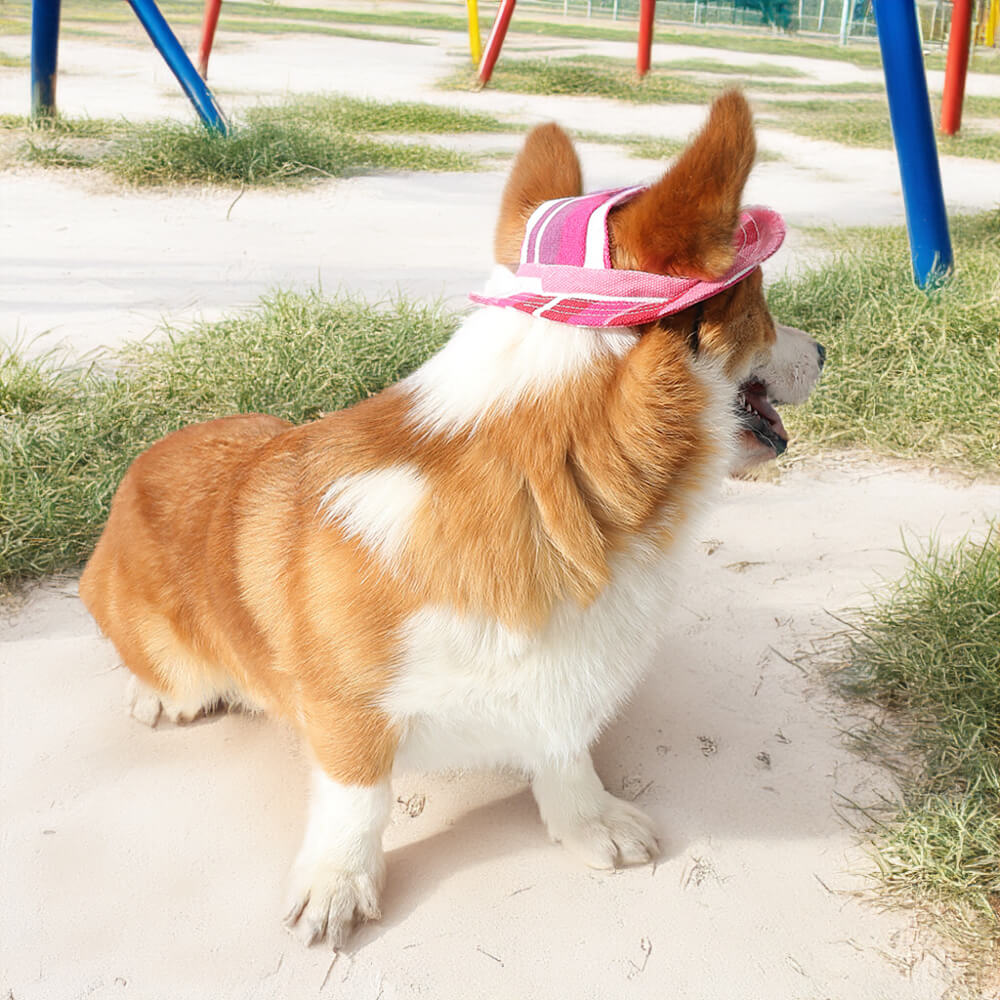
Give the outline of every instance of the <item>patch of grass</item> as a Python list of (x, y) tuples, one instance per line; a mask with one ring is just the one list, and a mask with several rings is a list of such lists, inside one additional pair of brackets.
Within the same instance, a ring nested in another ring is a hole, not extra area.
[(134, 133), (105, 164), (112, 173), (130, 183), (173, 183), (185, 181), (223, 183), (272, 184), (298, 177), (339, 176), (375, 169), (420, 170), (475, 170), (479, 162), (473, 156), (429, 145), (375, 141), (368, 134), (386, 133), (503, 132), (512, 128), (490, 116), (426, 104), (399, 102), (388, 104), (344, 97), (319, 97), (303, 99), (276, 107), (260, 107), (246, 111), (244, 123), (236, 125), (225, 138), (196, 126), (161, 125)]
[(923, 903), (940, 919), (943, 930), (966, 946), (982, 950), (998, 970), (997, 945), (1000, 941), (1000, 716), (1000, 526), (995, 524), (983, 542), (966, 541), (948, 553), (935, 544), (911, 557), (906, 573), (862, 619), (850, 643), (842, 676), (846, 689), (891, 710), (890, 723), (859, 731), (863, 749), (885, 762), (917, 755), (918, 766), (896, 770), (903, 791), (900, 801), (874, 811), (878, 876), (885, 887), (908, 901)]
[(101, 159), (101, 166), (117, 178), (132, 185), (161, 185), (195, 183), (260, 186), (325, 176), (344, 176), (381, 169), (398, 170), (475, 170), (479, 162), (473, 157), (434, 146), (385, 142), (344, 133), (320, 134), (281, 122), (267, 121), (234, 125), (226, 137), (196, 125), (165, 122), (151, 125), (120, 143), (114, 154)]
[[(687, 60), (661, 64), (652, 68), (652, 76), (669, 76), (675, 73), (683, 73), (682, 79), (689, 79), (693, 72), (700, 76), (723, 77), (714, 81), (694, 78), (696, 82), (715, 87), (738, 86), (757, 91), (804, 94), (853, 94), (880, 95), (885, 91), (881, 84), (865, 81), (853, 81), (837, 84), (792, 82), (774, 77), (806, 77), (804, 72), (792, 69), (782, 73), (783, 67), (761, 63), (743, 66), (709, 60)], [(591, 67), (603, 67), (617, 70), (627, 78), (635, 78), (634, 60), (616, 57), (592, 55), (574, 55), (562, 57), (565, 62)], [(777, 72), (769, 72), (773, 67)]]
[[(342, 176), (378, 169), (413, 170), (475, 170), (480, 166), (478, 157), (423, 143), (373, 139), (377, 134), (498, 133), (522, 130), (520, 125), (507, 123), (488, 115), (414, 102), (383, 103), (340, 96), (299, 98), (281, 105), (249, 109), (225, 138), (194, 123), (132, 123), (122, 120), (52, 118), (36, 124), (21, 116), (4, 116), (3, 129), (24, 131), (28, 140), (21, 150), (21, 161), (50, 166), (89, 166), (105, 170), (126, 183), (138, 185), (209, 183), (236, 185), (270, 185), (324, 176)], [(74, 139), (102, 139), (102, 144), (73, 147)], [(38, 138), (47, 134), (57, 138), (47, 145)]]
[[(60, 30), (66, 21), (79, 19), (86, 17), (105, 19), (114, 22), (119, 22), (135, 15), (130, 11), (114, 4), (106, 4), (89, 0), (62, 0), (60, 14)], [(30, 33), (32, 6), (32, 0), (4, 0), (4, 14), (15, 22), (23, 26)]]
[[(73, 24), (65, 27), (60, 26), (60, 37), (68, 37), (88, 39), (108, 40), (112, 33), (107, 30), (86, 28), (77, 24)], [(122, 38), (114, 37), (114, 44), (126, 47), (145, 48), (149, 41), (144, 42), (137, 38)]]
[(320, 23), (291, 22), (274, 19), (261, 20), (227, 19), (223, 25), (225, 31), (277, 35), (294, 33), (348, 38), (357, 40), (415, 45), (432, 45), (433, 42), (398, 33), (366, 31), (362, 29), (339, 28)]
[[(578, 142), (620, 146), (634, 158), (666, 161), (677, 155), (689, 144), (687, 140), (670, 137), (639, 134), (614, 134), (586, 131), (573, 131), (572, 136)], [(779, 161), (783, 159), (780, 153), (758, 149), (757, 162)]]
[[(628, 64), (588, 57), (508, 60), (498, 64), (488, 85), (494, 89), (519, 93), (557, 95), (594, 96), (641, 103), (682, 103), (703, 104), (718, 92), (720, 87), (654, 70), (641, 80)], [(441, 86), (447, 89), (469, 89), (477, 85), (475, 71), (462, 69), (442, 81)]]
[(832, 100), (811, 99), (799, 101), (772, 100), (761, 103), (761, 111), (767, 114), (766, 124), (808, 137), (850, 145), (872, 147), (892, 147), (892, 137), (888, 108), (885, 101), (859, 100)]
[[(864, 147), (893, 148), (892, 133), (887, 103), (883, 97), (879, 100), (832, 100), (812, 99), (801, 101), (772, 100), (760, 102), (762, 124), (787, 130), (806, 137)], [(1000, 132), (985, 132), (966, 125), (958, 135), (952, 137), (938, 136), (939, 151), (943, 154), (1000, 161)]]
[(880, 96), (885, 93), (884, 84), (864, 81), (851, 81), (838, 84), (823, 84), (809, 85), (805, 88), (799, 88), (809, 91), (816, 91), (833, 94), (870, 94)]
[(90, 166), (91, 161), (77, 153), (66, 149), (58, 142), (50, 144), (39, 144), (29, 139), (19, 151), (19, 155), (23, 162), (33, 165), (51, 168), (86, 168)]
[[(969, 72), (996, 74), (1000, 73), (1000, 53), (995, 50), (991, 51), (982, 46), (970, 54), (968, 68)], [(942, 49), (941, 51), (925, 53), (924, 61), (926, 69), (944, 70), (946, 66), (947, 53)]]
[[(525, 93), (601, 97), (640, 103), (705, 103), (728, 87), (739, 86), (751, 91), (771, 93), (834, 93), (880, 95), (883, 89), (877, 85), (861, 81), (831, 86), (762, 79), (748, 76), (728, 77), (724, 75), (714, 81), (675, 71), (674, 64), (653, 68), (645, 78), (638, 78), (631, 60), (610, 57), (578, 56), (540, 59), (509, 59), (498, 64), (488, 86), (498, 90)], [(795, 110), (817, 108), (831, 115), (845, 104), (840, 101), (825, 101), (816, 98), (799, 101), (765, 101), (765, 106), (782, 111), (789, 119), (796, 120)], [(477, 89), (478, 81), (474, 70), (462, 68), (439, 83), (444, 89)], [(724, 72), (737, 71), (737, 67), (727, 67)]]
[(343, 96), (301, 97), (292, 102), (274, 107), (260, 107), (247, 112), (247, 120), (251, 122), (276, 121), (292, 116), (304, 126), (350, 132), (403, 134), (408, 133), (505, 133), (523, 131), (524, 125), (504, 122), (488, 114), (418, 102), (382, 102)]
[[(963, 103), (963, 114), (973, 116), (995, 119), (1000, 125), (1000, 97), (983, 96), (966, 94)], [(934, 111), (937, 119), (940, 115), (940, 95), (934, 95)]]
[(33, 119), (28, 116), (6, 113), (0, 115), (0, 130), (22, 130), (39, 134), (73, 138), (108, 139), (123, 133), (129, 127), (125, 119), (115, 120), (86, 117), (75, 118), (59, 116), (46, 116)]
[(937, 135), (937, 142), (939, 154), (975, 158), (994, 161), (1000, 161), (1000, 132), (993, 132), (989, 133), (971, 130), (966, 125), (960, 133), (954, 136)]
[(758, 63), (750, 65), (732, 64), (713, 59), (695, 58), (683, 60), (672, 60), (660, 64), (657, 68), (667, 71), (681, 71), (698, 72), (722, 75), (734, 75), (744, 77), (757, 77), (802, 78), (808, 76), (804, 71), (774, 63)]
[(640, 137), (620, 137), (624, 140), (622, 144), (633, 158), (665, 161), (675, 157), (689, 144), (685, 141), (667, 137), (642, 136)]
[[(429, 30), (456, 31), (467, 32), (467, 23), (463, 17), (429, 11), (407, 10), (383, 11), (339, 10), (330, 8), (294, 7), (274, 4), (264, 6), (239, 0), (227, 0), (227, 8), (233, 15), (248, 19), (269, 20), (283, 20), (287, 22), (305, 22), (301, 30), (310, 31), (312, 23), (348, 23), (415, 28)], [(197, 2), (191, 3), (186, 0), (165, 0), (164, 9), (183, 8), (188, 15), (200, 19), (201, 13)]]
[[(636, 133), (616, 134), (588, 131), (572, 131), (573, 140), (582, 143), (592, 143), (621, 146), (634, 158), (665, 161), (674, 157), (689, 145), (690, 140), (671, 137)], [(779, 152), (758, 147), (756, 159), (757, 163), (782, 161), (786, 158)]]
[(0, 51), (0, 67), (11, 68), (24, 68), (30, 66), (30, 57), (13, 55), (9, 53)]
[(866, 81), (854, 81), (838, 84), (809, 84), (749, 78), (738, 81), (739, 85), (750, 91), (795, 95), (812, 95), (823, 96), (844, 94), (876, 97), (884, 94), (884, 86)]
[(956, 266), (952, 279), (931, 292), (920, 290), (913, 283), (906, 233), (902, 227), (844, 229), (824, 237), (834, 251), (834, 258), (797, 276), (779, 280), (769, 289), (769, 305), (778, 320), (809, 331), (827, 347), (828, 359), (820, 385), (805, 405), (788, 410), (786, 421), (794, 437), (801, 436), (814, 445), (865, 448), (877, 453), (925, 459), (963, 468), (995, 471), (1000, 465), (1000, 210), (951, 219), (951, 230)]
[(0, 581), (10, 586), (28, 577), (74, 567), (87, 557), (107, 516), (111, 497), (130, 460), (164, 434), (190, 423), (237, 412), (265, 412), (298, 423), (351, 404), (406, 375), (442, 344), (454, 327), (455, 319), (438, 309), (401, 300), (387, 305), (372, 305), (346, 297), (326, 299), (315, 293), (304, 295), (276, 291), (247, 315), (199, 326), (184, 335), (171, 331), (169, 341), (132, 346), (115, 357), (113, 373), (95, 366), (67, 371), (52, 360), (24, 361), (11, 351), (0, 355)]

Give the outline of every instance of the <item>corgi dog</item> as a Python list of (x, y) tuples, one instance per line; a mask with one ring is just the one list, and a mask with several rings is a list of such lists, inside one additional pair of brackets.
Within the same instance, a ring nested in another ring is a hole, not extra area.
[(133, 675), (129, 708), (142, 721), (186, 721), (222, 703), (264, 710), (298, 727), (313, 763), (310, 807), (303, 842), (291, 870), (286, 922), (305, 940), (339, 947), (355, 922), (378, 918), (393, 769), (515, 768), (528, 776), (547, 832), (593, 867), (647, 863), (659, 850), (652, 823), (640, 810), (602, 787), (589, 748), (635, 688), (656, 648), (675, 580), (679, 547), (727, 472), (774, 458), (788, 438), (774, 405), (803, 402), (818, 379), (824, 350), (803, 332), (775, 325), (764, 302), (760, 265), (784, 235), (780, 217), (766, 209), (741, 210), (741, 195), (756, 154), (751, 114), (743, 96), (732, 91), (715, 100), (706, 125), (672, 167), (652, 186), (583, 196), (578, 159), (565, 132), (550, 124), (531, 131), (505, 185), (495, 240), (497, 269), (484, 295), (444, 348), (404, 380), (350, 408), (299, 427), (266, 415), (233, 416), (187, 427), (159, 441), (134, 461), (114, 497), (109, 520), (79, 583), (82, 599)]

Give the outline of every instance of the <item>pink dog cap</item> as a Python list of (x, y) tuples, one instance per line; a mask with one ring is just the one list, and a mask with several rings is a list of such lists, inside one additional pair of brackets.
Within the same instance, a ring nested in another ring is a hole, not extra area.
[(780, 247), (786, 232), (782, 216), (767, 207), (754, 206), (743, 209), (734, 239), (735, 262), (727, 273), (715, 281), (612, 268), (607, 219), (610, 210), (646, 190), (642, 185), (544, 202), (533, 213), (527, 223), (520, 264), (506, 294), (496, 297), (472, 293), (469, 298), (480, 304), (512, 308), (543, 318), (572, 325), (595, 327), (637, 326), (683, 310), (739, 282)]

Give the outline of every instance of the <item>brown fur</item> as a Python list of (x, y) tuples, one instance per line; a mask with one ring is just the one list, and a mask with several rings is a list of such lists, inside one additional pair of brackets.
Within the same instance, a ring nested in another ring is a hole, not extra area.
[[(540, 626), (560, 600), (592, 601), (610, 577), (609, 556), (640, 536), (667, 545), (720, 446), (702, 419), (706, 390), (690, 376), (689, 312), (651, 326), (623, 359), (609, 357), (581, 376), (503, 413), (485, 414), (475, 431), (427, 435), (412, 424), (409, 393), (402, 384), (320, 421), (297, 428), (265, 415), (233, 417), (191, 427), (166, 437), (134, 462), (116, 494), (107, 526), (81, 580), (80, 595), (131, 671), (173, 699), (200, 702), (236, 692), (299, 725), (327, 776), (346, 784), (373, 784), (390, 770), (398, 737), (377, 704), (392, 676), (402, 625), (415, 610), (431, 604), (489, 618), (522, 630)], [(754, 153), (745, 102), (731, 94), (717, 102), (705, 131), (659, 186), (614, 217), (618, 254), (664, 273), (719, 272), (735, 227), (739, 194)], [(427, 479), (427, 495), (397, 566), (389, 567), (340, 526), (320, 519), (321, 497), (342, 475), (411, 463)], [(532, 132), (505, 188), (497, 238), (497, 260), (515, 263), (526, 218), (541, 200), (580, 193), (579, 165), (565, 134), (552, 125)], [(747, 367), (774, 335), (757, 274), (705, 304), (702, 344), (735, 372)]]
[(735, 259), (732, 241), (738, 222), (742, 192), (754, 162), (756, 147), (751, 114), (745, 98), (737, 91), (729, 91), (714, 102), (707, 124), (664, 177), (648, 190), (613, 213), (610, 222), (615, 267), (710, 280), (723, 276)]
[(495, 260), (512, 270), (517, 269), (526, 224), (535, 208), (544, 201), (559, 198), (576, 196), (582, 193), (582, 176), (578, 158), (570, 140), (564, 131), (553, 123), (532, 129), (512, 168), (512, 172), (502, 196), (499, 218), (494, 240)]

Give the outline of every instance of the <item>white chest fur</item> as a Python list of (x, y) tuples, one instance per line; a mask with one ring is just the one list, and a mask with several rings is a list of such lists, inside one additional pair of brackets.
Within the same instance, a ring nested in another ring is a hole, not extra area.
[(532, 769), (542, 763), (564, 763), (592, 742), (629, 696), (645, 670), (660, 637), (677, 562), (665, 554), (633, 551), (616, 557), (611, 583), (587, 609), (566, 601), (538, 634), (521, 635), (494, 622), (469, 620), (444, 609), (426, 608), (411, 618), (406, 631), (405, 652), (395, 681), (384, 695), (383, 705), (405, 733), (397, 758), (400, 766), (421, 770), (503, 765)]
[[(704, 469), (702, 495), (690, 497), (685, 525), (670, 524), (675, 541), (669, 553), (639, 541), (611, 558), (610, 582), (588, 607), (568, 599), (557, 607), (544, 627), (530, 634), (516, 632), (494, 621), (470, 619), (444, 607), (426, 607), (414, 614), (404, 626), (402, 651), (394, 678), (380, 702), (404, 735), (396, 758), (401, 767), (425, 770), (507, 765), (533, 770), (539, 765), (564, 763), (588, 747), (628, 698), (647, 667), (661, 635), (678, 569), (678, 554), (692, 526), (692, 515), (713, 495), (729, 463), (728, 442), (736, 439), (731, 387), (712, 365), (691, 359), (689, 372), (707, 388), (710, 402), (701, 415), (702, 427), (721, 443), (711, 469)], [(474, 426), (484, 404), (504, 406), (570, 378), (600, 355), (623, 355), (635, 340), (635, 331), (592, 331), (566, 327), (505, 310), (484, 310), (469, 319), (442, 352), (407, 380), (416, 397), (415, 416), (429, 429), (447, 433)], [(477, 406), (470, 405), (470, 382), (475, 382)]]

